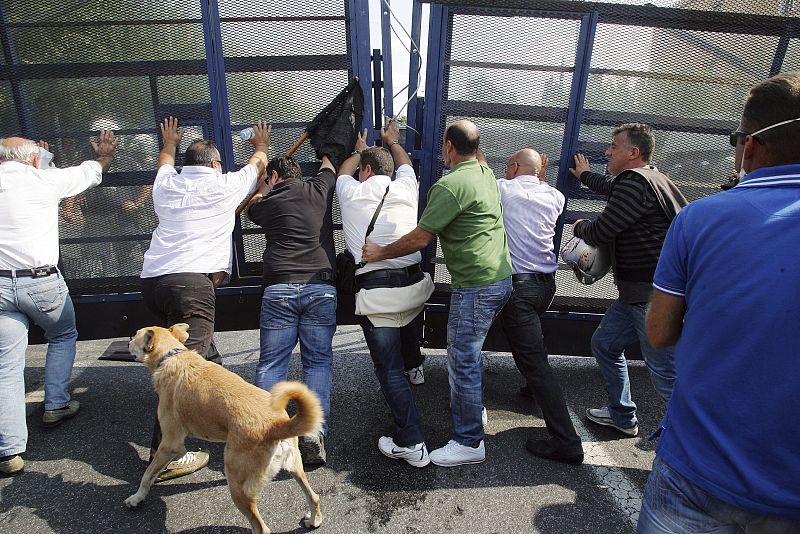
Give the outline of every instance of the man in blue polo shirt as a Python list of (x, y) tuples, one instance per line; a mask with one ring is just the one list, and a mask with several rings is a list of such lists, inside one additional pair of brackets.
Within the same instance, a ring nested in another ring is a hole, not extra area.
[(800, 532), (800, 427), (796, 423), (796, 407), (800, 402), (800, 364), (797, 319), (800, 315), (800, 267), (796, 249), (800, 241), (800, 97), (800, 72), (790, 72), (769, 79), (751, 88), (739, 127), (729, 138), (736, 151), (736, 167), (744, 175), (734, 189), (694, 202), (678, 214), (668, 233), (654, 278), (654, 294), (647, 320), (648, 339), (655, 348), (676, 344), (677, 381), (663, 422), (656, 458), (648, 481), (638, 526), (638, 533), (697, 532)]

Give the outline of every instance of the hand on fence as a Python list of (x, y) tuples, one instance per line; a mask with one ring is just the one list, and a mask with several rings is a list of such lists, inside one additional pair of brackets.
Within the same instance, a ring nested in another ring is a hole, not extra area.
[(254, 147), (264, 146), (268, 147), (270, 143), (271, 131), (271, 124), (268, 124), (266, 121), (260, 120), (253, 126), (253, 136), (249, 139)]
[(178, 128), (178, 119), (171, 116), (164, 119), (160, 126), (162, 137), (162, 139), (164, 146), (170, 145), (176, 147), (180, 145), (184, 132), (184, 128)]
[(541, 164), (537, 176), (541, 180), (545, 180), (546, 178), (549, 163), (549, 159), (546, 153), (540, 153)]
[(366, 142), (368, 129), (364, 128), (363, 132), (359, 132), (357, 136), (357, 140), (354, 148), (355, 152), (361, 152), (369, 147)]
[(392, 143), (399, 141), (400, 137), (399, 124), (397, 120), (393, 118), (385, 117), (384, 120), (384, 125), (381, 130), (381, 136), (383, 147), (389, 149)]
[(577, 153), (574, 157), (575, 164), (575, 168), (570, 168), (570, 172), (577, 178), (580, 179), (582, 173), (590, 170), (588, 159), (581, 153)]

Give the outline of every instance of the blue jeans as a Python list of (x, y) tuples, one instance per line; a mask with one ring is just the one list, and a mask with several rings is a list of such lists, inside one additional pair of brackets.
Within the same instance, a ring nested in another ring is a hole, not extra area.
[(699, 488), (672, 468), (657, 455), (653, 463), (652, 471), (647, 482), (636, 532), (640, 534), (680, 534), (687, 533), (728, 534), (759, 534), (800, 533), (800, 520), (776, 516), (765, 515), (740, 508), (723, 501)]
[[(415, 325), (413, 321), (402, 328), (384, 327), (375, 327), (368, 318), (360, 315), (359, 320), (373, 361), (375, 373), (395, 424), (394, 443), (402, 447), (408, 447), (424, 442), (421, 420), (417, 410), (409, 381), (404, 369), (404, 361), (402, 351), (403, 343), (412, 340), (416, 341)], [(404, 330), (411, 334), (403, 336)]]
[(624, 348), (638, 340), (646, 364), (649, 369), (652, 383), (666, 405), (671, 396), (675, 378), (674, 348), (655, 349), (648, 342), (645, 329), (645, 317), (647, 307), (646, 303), (634, 304), (623, 303), (618, 299), (609, 307), (591, 340), (592, 353), (598, 363), (607, 388), (609, 413), (614, 423), (623, 428), (630, 428), (637, 424), (636, 407), (631, 398), (627, 364), (624, 354)]
[(0, 277), (0, 408), (0, 457), (21, 453), (26, 450), (27, 437), (24, 376), (25, 357), (28, 341), (29, 320), (43, 328), (48, 344), (45, 366), (45, 387), (44, 408), (50, 410), (65, 407), (70, 399), (69, 382), (76, 351), (77, 334), (73, 304), (61, 272), (40, 278), (24, 277), (14, 278)]
[(451, 393), (451, 407), (454, 430), (454, 440), (463, 445), (476, 446), (485, 438), (481, 417), (483, 407), (482, 394), (482, 382), (483, 374), (481, 350), (485, 339), (494, 320), (510, 297), (512, 290), (511, 276), (503, 280), (481, 287), (454, 289), (451, 295), (447, 334), (448, 370)]
[(287, 379), (288, 365), (291, 354), (299, 339), (304, 382), (320, 399), (324, 414), (323, 432), (327, 435), (330, 406), (330, 395), (332, 384), (332, 339), (336, 329), (336, 309), (337, 305), (336, 290), (331, 284), (275, 284), (265, 288), (262, 301), (260, 323), (260, 357), (256, 372), (256, 385), (269, 391), (276, 383)]

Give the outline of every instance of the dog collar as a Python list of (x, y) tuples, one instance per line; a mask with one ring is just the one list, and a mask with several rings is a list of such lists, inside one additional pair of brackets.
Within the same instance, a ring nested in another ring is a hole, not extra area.
[(157, 368), (160, 368), (163, 363), (168, 359), (179, 353), (183, 352), (187, 349), (178, 348), (174, 348), (169, 351), (166, 356), (164, 356), (157, 366)]

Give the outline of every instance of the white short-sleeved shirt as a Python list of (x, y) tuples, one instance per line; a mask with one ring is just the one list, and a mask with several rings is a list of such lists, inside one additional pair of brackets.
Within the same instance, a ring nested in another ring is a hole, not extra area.
[(58, 204), (60, 199), (78, 194), (90, 187), (98, 185), (102, 179), (102, 167), (97, 161), (86, 161), (77, 166), (61, 169), (56, 168), (38, 169), (30, 165), (14, 161), (0, 163), (0, 270), (24, 269), (57, 264), (59, 259), (58, 230)]
[(231, 237), (235, 222), (235, 211), (239, 204), (254, 192), (257, 184), (258, 174), (255, 166), (248, 164), (239, 171), (222, 174), (209, 167), (196, 165), (185, 166), (179, 174), (172, 165), (163, 165), (159, 168), (153, 187), (153, 203), (159, 222), (152, 236), (150, 247), (145, 254), (141, 278), (147, 278), (176, 273), (211, 273), (221, 271), (230, 273), (232, 257)]
[[(367, 228), (380, 201), (389, 185), (389, 191), (369, 239), (379, 245), (384, 246), (390, 244), (411, 231), (417, 226), (419, 185), (412, 167), (406, 164), (397, 168), (395, 181), (385, 175), (374, 175), (365, 181), (361, 182), (348, 175), (339, 176), (336, 185), (336, 192), (341, 211), (343, 227), (347, 249), (352, 253), (356, 263), (360, 262)], [(402, 268), (421, 262), (420, 251), (404, 256), (367, 264), (355, 273), (360, 274), (380, 269)]]
[(554, 187), (542, 182), (536, 176), (522, 175), (510, 180), (504, 179), (497, 180), (501, 195), (505, 230), (508, 238), (508, 244), (514, 274), (527, 273), (554, 273), (558, 266), (553, 244), (556, 222), (564, 207), (565, 201), (564, 195)]

